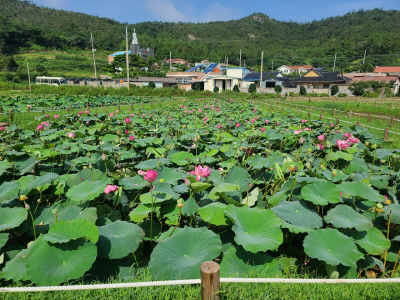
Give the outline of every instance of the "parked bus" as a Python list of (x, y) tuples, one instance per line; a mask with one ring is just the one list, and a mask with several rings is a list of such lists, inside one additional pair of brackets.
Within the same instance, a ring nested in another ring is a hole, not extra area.
[(49, 77), (44, 76), (40, 77), (36, 77), (35, 82), (37, 84), (56, 85), (54, 86), (61, 85), (66, 85), (67, 83), (66, 79), (61, 77)]

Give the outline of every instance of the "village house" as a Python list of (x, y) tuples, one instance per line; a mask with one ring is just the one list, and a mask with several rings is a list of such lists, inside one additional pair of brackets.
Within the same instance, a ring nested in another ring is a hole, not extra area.
[(300, 74), (305, 73), (309, 71), (314, 68), (310, 65), (294, 66), (289, 66), (283, 65), (275, 70), (283, 74), (288, 74), (295, 73)]
[(376, 66), (374, 72), (375, 73), (385, 73), (390, 76), (400, 76), (400, 66), (386, 66), (382, 67)]
[[(342, 71), (335, 71), (331, 72), (327, 71), (319, 71), (312, 69), (302, 76), (291, 81), (296, 83), (298, 87), (303, 85), (309, 93), (325, 93), (329, 94), (331, 86), (335, 85), (339, 85), (339, 91), (343, 87), (348, 85), (347, 83), (351, 82), (351, 79), (344, 76)], [(348, 86), (346, 89), (348, 90)]]

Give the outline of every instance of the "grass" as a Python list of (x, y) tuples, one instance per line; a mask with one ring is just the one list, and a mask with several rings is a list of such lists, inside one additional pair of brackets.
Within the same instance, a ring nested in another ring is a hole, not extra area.
[[(367, 284), (300, 284), (278, 283), (271, 284), (253, 283), (221, 283), (220, 290), (221, 299), (307, 299), (322, 299), (326, 300), (333, 299), (349, 300), (368, 299), (395, 299), (400, 297), (400, 290), (397, 283), (375, 284), (371, 283)], [(72, 291), (48, 292), (14, 293), (4, 293), (1, 298), (5, 300), (18, 299), (18, 300), (29, 299), (35, 300), (44, 299), (52, 300), (69, 299), (144, 299), (201, 299), (201, 294), (200, 285), (183, 285), (179, 286), (169, 286), (111, 289)], [(143, 282), (155, 280), (150, 275), (148, 269), (146, 268), (139, 271), (132, 282)], [(112, 279), (107, 283), (113, 283), (130, 282), (116, 279)], [(302, 276), (294, 276), (297, 278), (310, 278), (308, 275)]]

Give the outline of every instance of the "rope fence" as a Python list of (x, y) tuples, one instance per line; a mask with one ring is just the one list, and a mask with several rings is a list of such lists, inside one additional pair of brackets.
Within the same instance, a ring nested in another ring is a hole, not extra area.
[(274, 283), (297, 284), (343, 284), (374, 283), (400, 283), (400, 278), (365, 279), (303, 279), (281, 278), (220, 278), (220, 265), (213, 261), (206, 261), (200, 265), (200, 279), (178, 280), (160, 281), (138, 282), (119, 283), (109, 284), (79, 285), (53, 286), (21, 287), (4, 287), (0, 288), (1, 293), (39, 292), (89, 290), (108, 289), (133, 288), (161, 286), (190, 285), (201, 284), (201, 295), (203, 300), (219, 299), (220, 283), (249, 283), (253, 284), (262, 283)]

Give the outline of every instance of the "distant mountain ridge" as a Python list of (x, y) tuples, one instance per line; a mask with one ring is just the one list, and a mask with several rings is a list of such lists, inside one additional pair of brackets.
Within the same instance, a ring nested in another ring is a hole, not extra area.
[(242, 58), (248, 65), (259, 63), (261, 50), (264, 51), (265, 63), (271, 65), (273, 59), (275, 65), (283, 63), (292, 65), (310, 63), (315, 66), (324, 65), (327, 59), (331, 60), (337, 52), (339, 66), (361, 58), (367, 49), (369, 63), (379, 65), (398, 63), (400, 51), (400, 11), (396, 10), (385, 11), (380, 9), (352, 12), (339, 17), (334, 17), (302, 24), (294, 22), (277, 21), (261, 13), (256, 13), (238, 20), (203, 23), (188, 23), (144, 22), (136, 24), (123, 24), (111, 19), (92, 16), (86, 14), (40, 7), (28, 1), (12, 0), (3, 0), (0, 12), (0, 51), (6, 54), (18, 52), (20, 47), (32, 47), (37, 50), (41, 47), (65, 50), (73, 48), (85, 49), (89, 48), (90, 33), (93, 32), (95, 48), (112, 51), (124, 50), (125, 25), (131, 33), (136, 28), (139, 42), (142, 46), (155, 48), (156, 57), (169, 57), (169, 51), (173, 51), (173, 56), (196, 61), (206, 58), (213, 61), (222, 62), (227, 54), (230, 62), (238, 62), (240, 48), (242, 52)]

